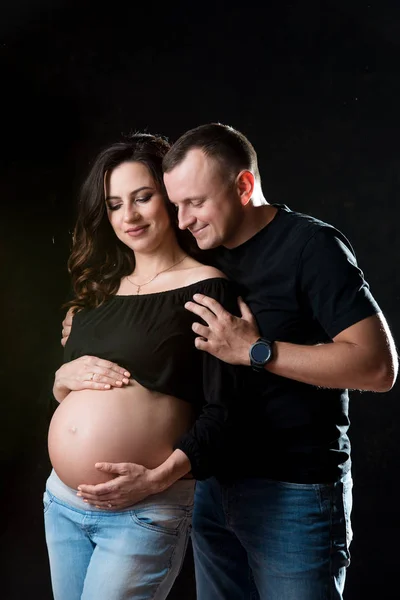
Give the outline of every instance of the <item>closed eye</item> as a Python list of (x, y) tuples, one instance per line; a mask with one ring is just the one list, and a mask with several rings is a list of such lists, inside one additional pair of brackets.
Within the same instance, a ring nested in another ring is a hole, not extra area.
[(153, 194), (150, 194), (143, 197), (139, 197), (135, 199), (135, 202), (138, 203), (145, 203), (149, 201), (152, 198)]
[[(134, 201), (135, 203), (144, 204), (146, 203), (152, 198), (153, 194), (148, 194), (148, 195), (141, 197), (136, 198)], [(113, 205), (108, 203), (107, 204), (107, 209), (111, 211), (115, 211), (119, 209), (122, 205), (122, 203)]]

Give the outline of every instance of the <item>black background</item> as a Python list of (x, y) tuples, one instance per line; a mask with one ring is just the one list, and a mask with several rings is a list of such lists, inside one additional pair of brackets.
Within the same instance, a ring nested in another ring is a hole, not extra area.
[[(280, 202), (333, 223), (350, 238), (366, 277), (385, 314), (397, 342), (400, 335), (400, 295), (398, 222), (400, 181), (399, 114), (400, 3), (396, 2), (327, 1), (293, 2), (132, 3), (112, 2), (20, 1), (2, 2), (0, 23), (1, 87), (1, 196), (0, 245), (1, 267), (0, 387), (1, 401), (0, 437), (2, 521), (0, 527), (2, 553), (1, 597), (5, 600), (52, 599), (42, 524), (42, 493), (49, 470), (46, 443), (51, 379), (63, 356), (59, 342), (63, 312), (60, 307), (68, 291), (67, 261), (77, 188), (97, 151), (130, 130), (143, 130), (167, 135), (172, 141), (187, 129), (214, 120), (235, 126), (249, 137), (258, 151), (264, 191), (270, 202)], [(351, 393), (354, 492), (352, 562), (348, 572), (345, 600), (394, 597), (398, 571), (399, 385), (387, 394)], [(194, 600), (191, 550), (170, 599)]]

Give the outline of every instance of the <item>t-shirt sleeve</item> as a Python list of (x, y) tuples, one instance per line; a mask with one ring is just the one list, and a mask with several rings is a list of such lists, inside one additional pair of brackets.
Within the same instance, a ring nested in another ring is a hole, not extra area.
[(311, 307), (313, 318), (317, 320), (331, 339), (347, 328), (364, 319), (380, 312), (380, 308), (371, 293), (363, 273), (359, 267), (353, 249), (345, 236), (335, 229), (326, 227), (321, 229), (307, 242), (301, 255), (298, 272), (300, 293), (307, 297), (307, 304)]
[[(188, 457), (191, 463), (191, 470), (194, 477), (199, 480), (205, 479), (215, 474), (221, 464), (222, 457), (226, 455), (226, 447), (229, 437), (231, 417), (237, 410), (240, 397), (242, 367), (228, 364), (216, 358), (207, 352), (203, 352), (203, 388), (204, 402), (199, 415), (191, 429), (185, 434), (173, 448), (182, 450)], [(235, 285), (227, 280), (216, 280), (215, 284), (207, 291), (207, 295), (216, 299), (231, 313), (240, 316), (237, 300), (239, 293)]]

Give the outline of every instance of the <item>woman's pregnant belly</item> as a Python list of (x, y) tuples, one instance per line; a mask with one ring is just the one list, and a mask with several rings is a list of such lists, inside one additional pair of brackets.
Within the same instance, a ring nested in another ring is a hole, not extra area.
[(172, 453), (174, 444), (184, 432), (190, 428), (192, 421), (192, 412), (189, 404), (176, 398), (148, 391), (134, 381), (124, 389), (116, 388), (104, 391), (84, 390), (70, 393), (54, 412), (49, 428), (48, 439), (48, 447), (50, 460), (55, 471), (62, 481), (70, 487), (76, 489), (79, 484), (96, 484), (112, 479), (114, 475), (102, 473), (95, 468), (95, 462), (130, 462), (140, 464), (148, 468), (154, 468), (163, 462)]

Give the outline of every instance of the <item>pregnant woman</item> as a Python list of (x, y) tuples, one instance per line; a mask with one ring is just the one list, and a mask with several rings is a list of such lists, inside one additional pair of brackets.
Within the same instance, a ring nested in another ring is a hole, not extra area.
[[(65, 347), (65, 362), (55, 375), (54, 394), (59, 403), (49, 426), (48, 449), (53, 469), (47, 481), (44, 497), (46, 538), (55, 600), (161, 600), (166, 598), (181, 567), (189, 535), (195, 479), (207, 478), (223, 455), (224, 436), (228, 428), (228, 402), (234, 404), (239, 392), (237, 369), (195, 348), (192, 324), (197, 317), (183, 307), (198, 292), (214, 297), (231, 312), (237, 312), (237, 291), (221, 272), (196, 260), (184, 233), (178, 230), (174, 209), (168, 199), (163, 185), (161, 162), (170, 145), (163, 138), (146, 134), (136, 134), (102, 151), (98, 155), (82, 188), (69, 265), (74, 293), (70, 306), (74, 312), (72, 330)], [(100, 462), (137, 464), (148, 473), (146, 489), (135, 504), (117, 506), (106, 501), (93, 506), (79, 496), (79, 484), (98, 484), (116, 476), (95, 467)]]

